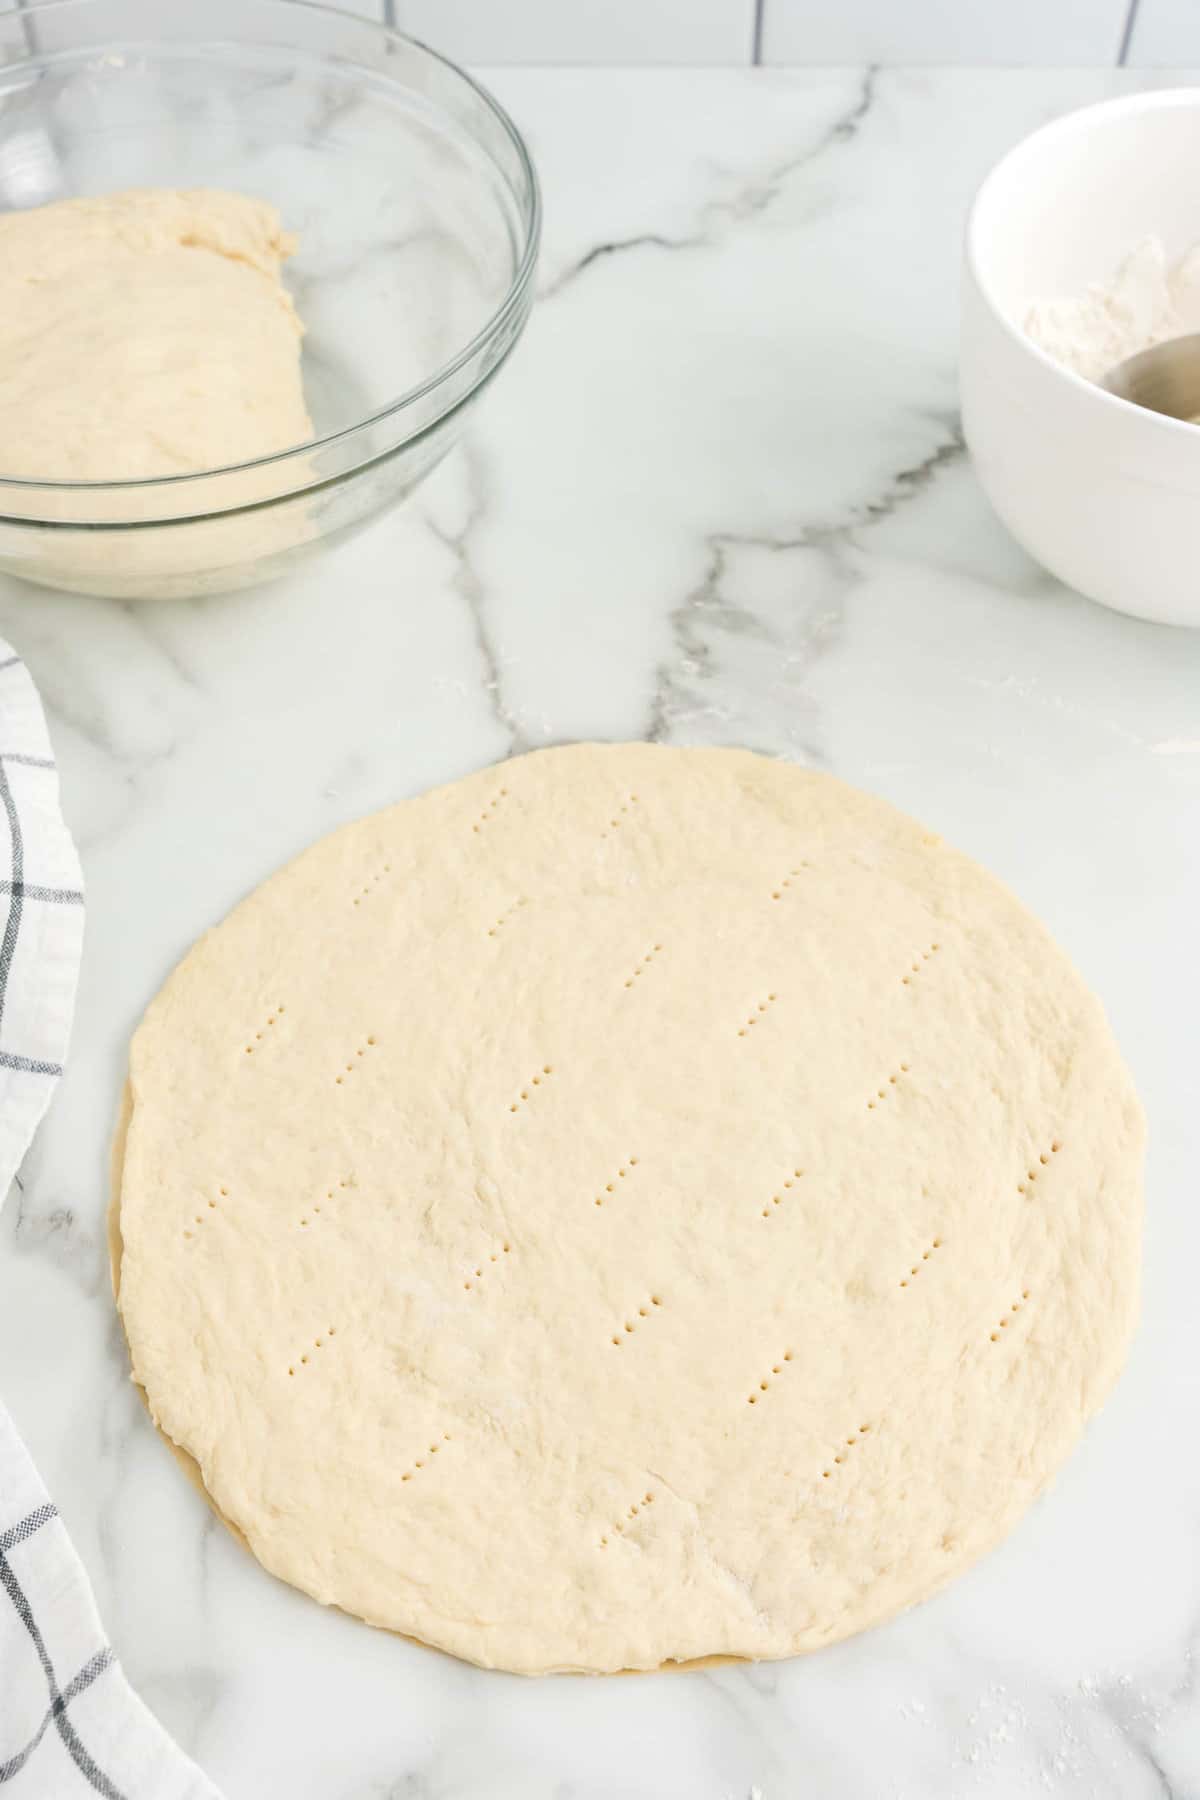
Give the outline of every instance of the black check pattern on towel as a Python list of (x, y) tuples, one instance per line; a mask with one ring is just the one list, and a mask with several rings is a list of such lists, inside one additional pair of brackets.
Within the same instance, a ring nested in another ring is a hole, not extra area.
[(31, 1651), (41, 1666), (47, 1689), (47, 1709), (32, 1736), (0, 1762), (0, 1785), (19, 1775), (52, 1725), (80, 1774), (93, 1790), (111, 1800), (125, 1800), (123, 1793), (94, 1761), (69, 1718), (70, 1704), (114, 1663), (112, 1650), (103, 1644), (86, 1661), (64, 1688), (60, 1688), (42, 1630), (10, 1559), (8, 1552), (32, 1537), (57, 1514), (53, 1504), (45, 1503), (0, 1535), (0, 1581), (29, 1637)]
[[(220, 1800), (220, 1794), (169, 1736), (129, 1684), (107, 1640), (85, 1570), (2, 1401), (0, 1401), (0, 1800)], [(0, 641), (0, 1203), (38, 1207), (37, 1195), (14, 1189), (14, 1178), (55, 1090), (67, 1053), (83, 939), (84, 899), (78, 857), (59, 809), (57, 774), (40, 700), (21, 659)]]
[[(8, 989), (27, 903), (82, 906), (84, 897), (80, 889), (39, 884), (25, 880), (25, 846), (20, 817), (8, 771), (10, 765), (54, 774), (54, 758), (15, 749), (0, 750), (0, 806), (6, 819), (10, 843), (11, 875), (0, 884), (0, 893), (7, 897), (7, 912), (0, 942), (0, 1067), (41, 1076), (56, 1077), (62, 1074), (61, 1064), (23, 1054), (20, 1049), (4, 1046), (4, 1021)], [(0, 662), (0, 674), (22, 667), (20, 657), (10, 656)]]

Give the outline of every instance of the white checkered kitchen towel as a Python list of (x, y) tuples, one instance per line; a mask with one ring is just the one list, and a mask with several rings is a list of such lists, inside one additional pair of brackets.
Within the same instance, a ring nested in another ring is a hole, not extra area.
[[(86, 1573), (7, 1413), (0, 1403), (0, 1790), (5, 1800), (69, 1800), (98, 1793), (110, 1800), (219, 1800), (216, 1791), (173, 1743), (126, 1682), (104, 1637)], [(0, 1204), (6, 1195), (61, 1074), (68, 1043), (83, 936), (83, 896), (77, 855), (59, 810), (57, 776), (40, 703), (24, 664), (0, 641), (0, 1063)]]

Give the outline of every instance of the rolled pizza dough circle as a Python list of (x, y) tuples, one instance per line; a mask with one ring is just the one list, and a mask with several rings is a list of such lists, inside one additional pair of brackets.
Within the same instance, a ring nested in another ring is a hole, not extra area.
[(344, 828), (280, 871), (192, 950), (151, 1006), (134, 1040), (120, 1198), (120, 1304), (135, 1370), (159, 1427), (196, 1461), (213, 1503), (271, 1571), (320, 1599), (484, 1665), (518, 1670), (642, 1668), (714, 1654), (777, 1658), (838, 1640), (929, 1594), (1002, 1538), (1054, 1473), (1115, 1380), (1136, 1318), (1143, 1118), (1100, 1008), (1041, 926), (991, 877), (895, 810), (830, 778), (739, 751), (586, 746), (535, 753)]

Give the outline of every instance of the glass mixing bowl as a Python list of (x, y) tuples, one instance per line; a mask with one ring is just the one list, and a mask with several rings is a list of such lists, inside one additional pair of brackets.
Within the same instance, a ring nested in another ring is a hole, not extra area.
[(541, 218), (536, 177), (521, 137), (501, 106), (466, 74), (424, 47), (381, 25), (299, 0), (46, 0), (0, 16), (0, 210), (135, 187), (219, 187), (269, 199), (300, 243), (284, 274), (304, 323), (303, 376), (315, 437), (282, 453), (210, 472), (107, 483), (0, 478), (0, 569), (51, 586), (128, 598), (213, 593), (272, 578), (377, 515), (409, 493), (450, 448), (478, 397), (513, 349), (531, 308)]

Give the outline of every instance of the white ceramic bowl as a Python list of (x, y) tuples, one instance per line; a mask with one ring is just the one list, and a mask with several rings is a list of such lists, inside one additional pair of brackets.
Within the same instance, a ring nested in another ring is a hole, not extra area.
[(1070, 113), (1024, 139), (992, 170), (976, 196), (967, 227), (960, 372), (964, 432), (981, 482), (999, 516), (1025, 548), (1058, 577), (1091, 598), (1123, 612), (1166, 623), (1200, 625), (1200, 428), (1137, 408), (1062, 368), (1025, 337), (1021, 324), (1032, 299), (1080, 293), (1089, 282), (1109, 277), (1128, 250), (1149, 233), (1161, 237), (1172, 259), (1200, 240), (1200, 88), (1137, 94)]

